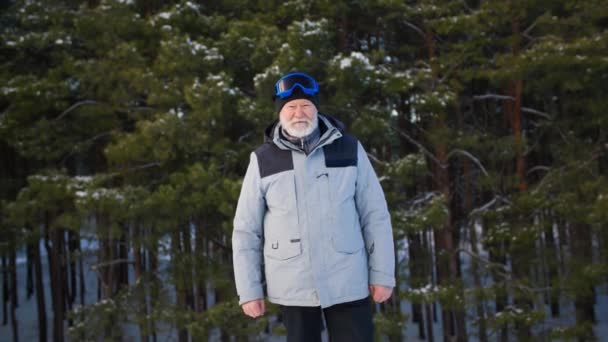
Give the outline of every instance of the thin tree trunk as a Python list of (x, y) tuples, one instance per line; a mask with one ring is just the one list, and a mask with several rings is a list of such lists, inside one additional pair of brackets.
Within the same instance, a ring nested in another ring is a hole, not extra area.
[(26, 263), (27, 267), (26, 280), (26, 299), (29, 300), (32, 296), (34, 293), (33, 267), (33, 263), (32, 248), (31, 244), (28, 243), (26, 246), (26, 253), (27, 259)]
[(546, 229), (544, 233), (545, 241), (545, 257), (547, 266), (546, 271), (547, 272), (548, 284), (551, 289), (549, 292), (549, 301), (552, 317), (558, 317), (560, 314), (560, 308), (559, 299), (560, 297), (558, 267), (558, 253), (554, 233), (554, 225), (550, 224)]
[[(477, 312), (478, 328), (478, 333), (480, 342), (487, 342), (488, 340), (486, 321), (486, 314), (485, 309), (483, 304), (485, 299), (483, 295), (479, 291), (475, 297), (476, 308)], [(483, 286), (479, 272), (479, 266), (477, 260), (472, 260), (471, 264), (473, 277), (476, 290), (477, 289), (482, 290)], [(478, 242), (477, 237), (477, 233), (475, 227), (475, 223), (473, 222), (469, 224), (471, 244), (472, 251), (475, 255), (479, 255), (479, 250), (477, 246)]]
[(188, 221), (185, 225), (182, 231), (183, 251), (187, 267), (184, 275), (186, 276), (184, 284), (184, 288), (185, 304), (184, 309), (195, 310), (194, 295), (194, 289), (193, 284), (196, 282), (192, 280), (194, 275), (195, 277), (195, 273), (193, 270), (194, 263), (196, 259), (194, 255), (192, 250), (191, 231), (190, 223)]
[(207, 269), (207, 259), (205, 256), (205, 250), (206, 240), (204, 232), (204, 227), (201, 220), (197, 220), (195, 223), (195, 233), (196, 231), (195, 240), (195, 265), (196, 287), (196, 306), (195, 310), (200, 313), (207, 309), (207, 294), (205, 272)]
[(34, 266), (35, 282), (35, 287), (37, 306), (37, 312), (39, 332), (38, 334), (40, 342), (47, 341), (47, 318), (46, 311), (45, 296), (43, 282), (43, 277), (41, 257), (39, 248), (39, 243), (38, 239), (32, 247), (33, 262)]
[[(576, 322), (578, 326), (586, 326), (585, 335), (577, 337), (579, 341), (586, 341), (595, 340), (594, 332), (591, 328), (596, 322), (594, 310), (595, 298), (595, 292), (592, 284), (587, 284), (585, 288), (577, 289), (574, 301), (576, 316)], [(573, 258), (577, 258), (575, 265), (590, 265), (593, 263), (592, 256), (591, 227), (585, 224), (572, 224), (570, 228), (571, 234), (571, 241)]]
[[(425, 260), (422, 252), (421, 239), (420, 233), (408, 233), (409, 249), (409, 261), (410, 277), (413, 281), (413, 284), (421, 284), (421, 280), (425, 278), (423, 261)], [(412, 302), (412, 321), (418, 325), (418, 335), (421, 340), (426, 338), (424, 327), (424, 318), (422, 314), (422, 304)]]
[[(155, 274), (157, 274), (158, 268), (158, 243), (156, 239), (152, 239), (150, 251), (149, 249), (148, 253), (149, 267), (150, 269), (149, 273), (151, 276), (151, 281), (152, 285), (150, 293), (149, 304), (150, 305), (149, 312), (153, 312), (159, 295), (155, 284), (157, 281)], [(153, 342), (157, 341), (156, 327), (155, 323), (152, 319), (150, 322), (150, 329)], [(149, 236), (150, 231), (148, 231)]]
[(81, 246), (80, 241), (80, 236), (79, 232), (76, 232), (76, 247), (78, 251), (79, 256), (78, 260), (79, 274), (79, 281), (80, 285), (79, 288), (80, 300), (80, 304), (84, 306), (85, 304), (85, 299), (86, 287), (85, 282), (83, 262), (83, 258)]
[[(140, 289), (137, 294), (139, 313), (142, 317), (149, 317), (149, 313), (147, 305), (147, 290), (148, 286), (147, 282), (143, 279), (145, 267), (144, 261), (142, 255), (141, 241), (142, 237), (141, 232), (141, 227), (139, 222), (135, 222), (132, 226), (132, 234), (131, 239), (133, 246), (134, 264), (135, 282)], [(147, 320), (143, 322), (139, 322), (140, 338), (140, 342), (147, 342), (149, 338), (148, 331)]]
[(16, 310), (18, 306), (17, 274), (16, 269), (16, 253), (15, 249), (11, 249), (9, 260), (10, 272), (10, 282), (11, 286), (10, 293), (10, 299), (11, 305), (10, 309), (11, 319), (11, 323), (13, 335), (13, 342), (19, 342), (19, 334), (18, 321), (16, 315)]
[[(75, 271), (69, 267), (70, 263), (68, 259), (70, 255), (69, 252), (69, 238), (66, 242), (66, 232), (63, 230), (60, 236), (62, 248), (61, 249), (61, 260), (60, 258), (63, 279), (62, 282), (64, 284), (63, 288), (64, 294), (64, 302), (63, 304), (65, 313), (72, 310), (72, 303), (71, 299), (72, 294), (75, 290), (75, 288), (70, 286), (70, 274)], [(72, 320), (68, 318), (66, 313), (65, 317), (68, 321), (68, 326), (72, 326)]]
[(433, 321), (432, 317), (431, 312), (432, 309), (430, 304), (426, 302), (425, 306), (426, 324), (428, 340), (429, 342), (433, 342), (434, 340), (433, 327)]
[(3, 290), (2, 294), (3, 302), (3, 317), (2, 324), (7, 326), (8, 320), (8, 309), (9, 293), (10, 295), (9, 288), (9, 274), (7, 260), (6, 255), (2, 254), (2, 263), (3, 285)]
[(51, 284), (51, 293), (53, 309), (53, 341), (59, 342), (64, 340), (64, 328), (63, 330), (64, 312), (63, 279), (61, 267), (61, 258), (60, 254), (61, 248), (61, 239), (60, 237), (61, 229), (57, 228), (50, 229), (50, 215), (47, 211), (45, 214), (45, 232), (48, 237), (45, 244), (49, 261)]
[(77, 290), (78, 284), (77, 286), (76, 267), (76, 260), (78, 253), (78, 233), (70, 230), (68, 233), (69, 244), (69, 257), (70, 279), (70, 288), (71, 288), (69, 300), (70, 306), (74, 303), (76, 298)]
[[(173, 257), (172, 261), (174, 264), (174, 276), (177, 306), (179, 309), (186, 310), (186, 299), (187, 295), (185, 291), (185, 280), (186, 276), (182, 274), (184, 260), (183, 259), (183, 253), (181, 244), (180, 229), (176, 228), (173, 233), (171, 241), (172, 245)], [(177, 322), (178, 338), (179, 342), (188, 342), (188, 331), (181, 326), (181, 322)]]

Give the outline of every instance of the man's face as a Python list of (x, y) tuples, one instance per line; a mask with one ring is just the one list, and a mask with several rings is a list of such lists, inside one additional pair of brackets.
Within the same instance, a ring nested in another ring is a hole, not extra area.
[(282, 127), (286, 130), (289, 135), (296, 137), (303, 137), (308, 135), (314, 131), (318, 125), (317, 110), (314, 104), (309, 99), (296, 99), (286, 103), (282, 108), (279, 114)]

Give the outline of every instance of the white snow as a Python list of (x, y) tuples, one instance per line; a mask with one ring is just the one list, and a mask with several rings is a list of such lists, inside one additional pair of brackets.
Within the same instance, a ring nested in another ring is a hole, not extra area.
[(172, 12), (162, 12), (160, 13), (156, 16), (163, 19), (167, 19), (167, 20), (171, 18), (173, 14)]
[(184, 115), (184, 113), (182, 109), (180, 108), (173, 108), (171, 109), (170, 109), (169, 113), (176, 116), (181, 119)]
[(352, 67), (353, 62), (357, 62), (363, 65), (366, 70), (372, 70), (375, 68), (371, 64), (368, 57), (361, 53), (362, 52), (352, 51), (349, 57), (345, 57), (341, 54), (339, 54), (331, 61), (339, 64), (339, 69), (346, 69)]
[(279, 74), (280, 76), (280, 70), (278, 66), (276, 65), (272, 65), (268, 67), (263, 72), (254, 76), (254, 83), (256, 87), (258, 87), (262, 81), (267, 79), (271, 77), (278, 77)]
[(325, 28), (327, 25), (327, 19), (322, 19), (318, 21), (313, 21), (306, 19), (303, 21), (297, 21), (293, 23), (293, 27), (297, 30), (300, 35), (305, 37), (312, 36), (320, 35), (325, 33)]

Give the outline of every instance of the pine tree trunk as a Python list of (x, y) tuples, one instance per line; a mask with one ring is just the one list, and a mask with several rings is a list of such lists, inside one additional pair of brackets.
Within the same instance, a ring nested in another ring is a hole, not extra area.
[(19, 334), (18, 321), (16, 315), (16, 310), (18, 306), (17, 272), (16, 271), (16, 253), (14, 248), (10, 253), (9, 261), (10, 273), (10, 282), (11, 286), (10, 291), (10, 296), (11, 308), (10, 306), (11, 323), (13, 335), (13, 342), (19, 342)]
[(76, 268), (76, 263), (79, 247), (78, 235), (77, 232), (69, 230), (68, 234), (69, 244), (69, 257), (70, 279), (70, 288), (71, 288), (69, 300), (70, 305), (74, 304), (76, 298), (78, 283), (77, 285)]
[[(184, 269), (183, 264), (184, 263), (183, 256), (184, 254), (182, 248), (180, 232), (182, 230), (176, 227), (173, 232), (171, 241), (172, 245), (173, 258), (172, 262), (174, 263), (174, 276), (177, 306), (181, 310), (186, 310), (186, 299), (187, 295), (185, 289), (185, 281), (186, 275), (182, 274)], [(178, 338), (179, 342), (188, 342), (188, 331), (181, 326), (182, 322), (176, 322), (176, 327), (178, 330)]]
[(51, 283), (51, 292), (53, 311), (53, 341), (59, 342), (64, 340), (64, 331), (63, 327), (64, 315), (64, 297), (63, 286), (64, 288), (61, 266), (61, 258), (60, 254), (61, 250), (61, 229), (57, 228), (50, 229), (50, 215), (47, 211), (45, 214), (45, 222), (44, 227), (47, 238), (45, 244), (49, 260), (49, 264)]
[(10, 293), (11, 303), (12, 307), (19, 308), (18, 293), (18, 287), (16, 261), (16, 251), (13, 247), (9, 254), (9, 262), (10, 284)]
[(186, 259), (186, 265), (188, 266), (185, 270), (184, 294), (185, 298), (185, 304), (184, 309), (195, 310), (194, 299), (194, 290), (193, 285), (195, 282), (193, 279), (194, 272), (193, 271), (194, 262), (196, 258), (195, 257), (192, 250), (191, 231), (190, 223), (185, 224), (182, 232), (183, 248), (184, 255)]
[(7, 326), (8, 320), (8, 309), (9, 293), (10, 295), (9, 288), (9, 274), (7, 260), (6, 255), (2, 254), (2, 263), (3, 285), (3, 290), (2, 294), (3, 302), (3, 315), (2, 324)]
[(554, 228), (553, 223), (546, 228), (544, 233), (545, 241), (545, 249), (546, 269), (548, 280), (548, 284), (550, 288), (549, 293), (549, 302), (551, 310), (551, 317), (558, 317), (560, 314), (560, 309), (559, 298), (560, 298), (558, 266), (558, 253), (556, 243), (555, 244)]
[[(118, 257), (121, 262), (117, 266), (117, 270), (118, 275), (117, 280), (117, 288), (120, 289), (127, 287), (129, 283), (129, 274), (128, 267), (129, 269), (128, 254), (128, 239), (127, 234), (121, 233), (117, 243)], [(129, 228), (127, 224), (123, 224), (123, 232), (128, 232)]]
[(35, 283), (37, 307), (37, 312), (39, 332), (38, 334), (40, 342), (47, 341), (47, 320), (46, 309), (45, 296), (43, 282), (42, 262), (39, 248), (39, 241), (37, 240), (33, 246), (32, 244), (32, 252), (34, 268), (35, 279)]
[[(139, 222), (135, 222), (132, 226), (132, 234), (131, 239), (133, 247), (135, 282), (140, 290), (136, 293), (138, 305), (138, 314), (142, 317), (148, 317), (149, 315), (147, 300), (147, 293), (148, 285), (147, 281), (143, 278), (145, 269), (145, 263), (143, 259), (141, 243), (140, 242), (142, 238), (141, 229), (141, 225)], [(142, 324), (140, 320), (139, 325), (140, 342), (146, 342), (149, 340), (148, 327), (145, 320)]]
[[(587, 288), (577, 289), (574, 300), (576, 316), (576, 322), (578, 326), (583, 326), (587, 325), (590, 329), (586, 329), (584, 336), (578, 336), (579, 341), (586, 341), (595, 340), (594, 331), (590, 328), (596, 323), (594, 310), (595, 298), (595, 292), (592, 284), (588, 284)], [(593, 263), (592, 256), (591, 227), (585, 224), (572, 224), (570, 228), (572, 252), (573, 258), (577, 258), (575, 265), (590, 265)]]
[(429, 342), (433, 342), (434, 340), (433, 325), (433, 321), (432, 317), (431, 312), (432, 309), (430, 304), (426, 302), (425, 307), (426, 324), (428, 340)]
[(76, 290), (70, 286), (70, 272), (74, 273), (72, 268), (71, 270), (68, 266), (70, 263), (68, 259), (69, 255), (69, 239), (67, 242), (65, 239), (65, 231), (62, 230), (61, 239), (61, 260), (60, 258), (63, 279), (62, 280), (63, 285), (64, 283), (63, 290), (64, 294), (63, 295), (64, 302), (63, 304), (65, 315), (64, 317), (68, 320), (68, 326), (72, 326), (72, 320), (67, 317), (67, 311), (72, 311), (72, 303), (70, 299), (74, 290)]
[(27, 259), (26, 263), (27, 267), (26, 280), (26, 299), (29, 300), (32, 296), (34, 292), (33, 268), (33, 263), (32, 250), (31, 252), (32, 246), (29, 242), (26, 246), (26, 253)]
[[(158, 271), (158, 243), (156, 239), (151, 239), (151, 246), (147, 258), (149, 262), (149, 273), (151, 276), (151, 282), (152, 284), (149, 299), (149, 312), (153, 312), (155, 308), (155, 304), (159, 302), (158, 301), (159, 294), (157, 290), (156, 283), (158, 280), (155, 275)], [(156, 325), (154, 320), (150, 320), (150, 330), (153, 342), (157, 342)], [(150, 230), (148, 230), (148, 238), (150, 234)]]
[[(507, 290), (505, 285), (497, 288), (495, 296), (495, 303), (496, 313), (503, 312), (507, 306), (508, 301)], [(503, 247), (499, 246), (493, 246), (489, 248), (489, 258), (491, 262), (497, 264), (506, 265), (506, 258), (504, 255)], [(508, 342), (509, 338), (509, 334), (508, 327), (505, 326), (501, 328), (500, 335), (500, 342)], [(491, 274), (494, 282), (504, 282), (503, 276), (492, 270)]]
[[(425, 278), (423, 266), (425, 266), (421, 264), (424, 260), (422, 250), (420, 233), (408, 233), (409, 249), (409, 261), (410, 277), (414, 282), (414, 284), (418, 283)], [(412, 302), (412, 319), (414, 323), (417, 323), (418, 327), (418, 335), (420, 339), (425, 339), (424, 320), (422, 313), (422, 304)]]
[(195, 310), (200, 313), (207, 309), (207, 294), (205, 272), (207, 269), (207, 259), (205, 256), (206, 244), (206, 240), (204, 232), (204, 227), (201, 220), (197, 220), (195, 223), (195, 233), (196, 231), (195, 240), (195, 260), (196, 292), (196, 297), (195, 301), (196, 305)]
[[(488, 340), (486, 321), (486, 314), (484, 306), (484, 296), (477, 292), (475, 299), (475, 303), (477, 312), (478, 328), (478, 333), (480, 342), (487, 342)], [(471, 264), (474, 283), (476, 289), (481, 290), (483, 286), (479, 272), (479, 266), (477, 260), (472, 260)], [(477, 246), (478, 242), (477, 237), (477, 233), (475, 229), (475, 223), (471, 222), (469, 225), (472, 252), (476, 255), (479, 255), (479, 250)]]
[[(452, 216), (451, 209), (448, 205), (448, 216), (445, 220), (442, 227), (434, 232), (436, 252), (436, 256), (438, 284), (441, 286), (449, 286), (452, 281), (457, 278), (457, 271), (458, 267), (455, 252), (455, 247), (453, 239), (454, 233), (452, 223)], [(444, 142), (438, 142), (434, 147), (435, 157), (438, 161), (440, 165), (435, 165), (433, 172), (437, 188), (447, 202), (451, 201), (452, 196), (449, 182), (447, 148)], [(454, 312), (451, 310), (447, 310), (442, 306), (443, 339), (447, 342), (451, 340), (453, 335), (466, 340), (466, 331), (456, 331), (454, 319)], [(438, 82), (439, 66), (435, 60), (436, 56), (435, 49), (435, 37), (433, 32), (429, 28), (425, 35), (425, 41), (434, 81)], [(433, 124), (436, 129), (443, 130), (446, 128), (445, 119), (442, 114), (438, 114)]]

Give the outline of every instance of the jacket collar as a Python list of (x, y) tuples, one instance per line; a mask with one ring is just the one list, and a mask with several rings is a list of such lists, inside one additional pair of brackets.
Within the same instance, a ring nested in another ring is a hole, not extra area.
[[(319, 125), (321, 132), (318, 144), (310, 153), (311, 154), (317, 149), (331, 143), (335, 140), (339, 138), (344, 134), (345, 126), (342, 122), (328, 115), (318, 113)], [(264, 142), (273, 142), (278, 147), (284, 150), (294, 150), (299, 151), (300, 149), (296, 145), (281, 137), (280, 130), (281, 128), (280, 121), (277, 119), (265, 129)], [(322, 124), (323, 125), (325, 129), (321, 129)]]

